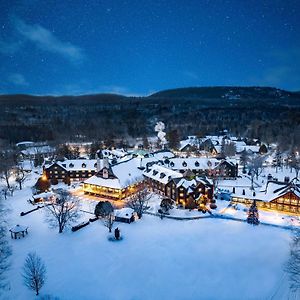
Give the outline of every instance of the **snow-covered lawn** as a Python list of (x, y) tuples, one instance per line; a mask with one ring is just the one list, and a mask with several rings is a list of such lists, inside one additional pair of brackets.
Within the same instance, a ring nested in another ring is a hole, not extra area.
[[(289, 294), (287, 279), (283, 271), (283, 264), (288, 259), (290, 236), (290, 231), (264, 226), (253, 227), (245, 223), (215, 219), (205, 219), (189, 221), (181, 221), (166, 219), (161, 220), (153, 216), (145, 215), (143, 219), (132, 224), (118, 224), (124, 239), (119, 242), (111, 242), (107, 240), (108, 232), (101, 222), (97, 221), (74, 233), (69, 231), (59, 235), (56, 229), (50, 229), (45, 221), (43, 209), (22, 217), (18, 215), (22, 211), (33, 207), (25, 201), (31, 196), (30, 188), (26, 188), (22, 191), (17, 191), (14, 197), (8, 199), (7, 202), (11, 209), (9, 220), (11, 226), (18, 224), (29, 226), (29, 234), (23, 239), (10, 241), (13, 248), (12, 263), (11, 268), (7, 274), (10, 282), (10, 290), (5, 292), (4, 299), (34, 299), (34, 294), (22, 284), (21, 269), (28, 251), (36, 251), (45, 262), (47, 269), (47, 279), (41, 294), (50, 294), (61, 299), (114, 299), (118, 300), (161, 299), (270, 299), (284, 299)], [(91, 215), (83, 214), (82, 219), (87, 220)]]

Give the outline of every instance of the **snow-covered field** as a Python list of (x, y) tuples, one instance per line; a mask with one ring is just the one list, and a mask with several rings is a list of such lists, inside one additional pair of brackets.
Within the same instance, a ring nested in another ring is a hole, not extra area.
[[(132, 224), (118, 224), (124, 238), (121, 242), (111, 242), (107, 240), (108, 232), (101, 222), (97, 221), (74, 233), (69, 231), (59, 235), (56, 229), (49, 229), (42, 209), (20, 218), (19, 212), (33, 208), (26, 201), (32, 195), (29, 187), (22, 191), (18, 191), (6, 201), (11, 210), (9, 214), (9, 222), (11, 226), (18, 224), (29, 226), (29, 234), (24, 239), (10, 240), (13, 250), (11, 258), (11, 267), (7, 274), (11, 289), (3, 294), (3, 299), (33, 299), (35, 294), (23, 285), (21, 271), (27, 252), (36, 251), (45, 262), (47, 269), (47, 281), (41, 292), (42, 295), (49, 294), (64, 299), (120, 299), (124, 300), (155, 299), (288, 299), (289, 294), (287, 277), (283, 271), (283, 266), (289, 255), (290, 231), (266, 226), (253, 227), (245, 223), (226, 220), (208, 219), (182, 221), (166, 219), (145, 215), (143, 219)], [(87, 220), (91, 215), (83, 214), (82, 219)]]

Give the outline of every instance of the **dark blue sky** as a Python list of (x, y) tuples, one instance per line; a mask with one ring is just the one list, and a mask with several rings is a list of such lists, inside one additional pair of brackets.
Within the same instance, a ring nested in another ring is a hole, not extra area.
[(113, 92), (126, 94), (142, 95), (163, 89), (188, 86), (237, 85), (263, 85), (274, 86), (291, 90), (300, 90), (300, 0), (243, 0), (227, 1), (223, 0), (209, 1), (200, 0), (164, 1), (139, 0), (125, 1), (118, 0), (108, 1), (83, 1), (77, 0), (65, 1), (26, 1), (0, 0), (0, 93), (65, 94), (78, 94), (102, 92)]

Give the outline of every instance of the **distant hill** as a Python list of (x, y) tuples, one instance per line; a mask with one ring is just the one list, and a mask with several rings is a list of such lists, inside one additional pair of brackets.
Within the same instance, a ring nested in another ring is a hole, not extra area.
[(299, 93), (286, 91), (285, 90), (269, 87), (243, 87), (221, 86), (216, 87), (193, 87), (173, 89), (161, 91), (153, 94), (148, 97), (153, 98), (178, 98), (190, 99), (194, 98), (203, 99), (262, 99), (278, 98), (299, 97)]
[(69, 96), (51, 96), (47, 95), (43, 96), (28, 95), (24, 94), (12, 94), (8, 95), (0, 95), (0, 103), (6, 104), (21, 105), (21, 104), (32, 105), (44, 103), (51, 104), (63, 104), (61, 103), (69, 104), (73, 104), (80, 103), (84, 102), (85, 104), (102, 103), (118, 103), (126, 98), (126, 97), (122, 95), (112, 94), (93, 94), (89, 95)]
[(102, 105), (117, 105), (137, 103), (144, 105), (166, 104), (166, 100), (169, 104), (184, 105), (187, 101), (191, 101), (197, 105), (210, 106), (214, 107), (228, 105), (232, 106), (263, 105), (269, 104), (276, 105), (300, 105), (300, 92), (292, 92), (270, 87), (244, 87), (218, 86), (216, 87), (196, 87), (180, 88), (160, 91), (149, 96), (141, 97), (131, 97), (115, 94), (97, 94), (73, 96), (72, 95), (60, 96), (39, 96), (22, 94), (0, 95), (0, 104), (9, 105), (58, 105), (62, 104), (67, 105), (93, 105), (97, 104)]

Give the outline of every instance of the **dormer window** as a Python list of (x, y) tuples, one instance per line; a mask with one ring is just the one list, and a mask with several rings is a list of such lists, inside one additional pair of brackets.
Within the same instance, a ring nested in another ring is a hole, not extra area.
[(97, 168), (97, 163), (95, 163), (94, 166), (94, 168)]
[(82, 165), (82, 168), (86, 168), (86, 164), (84, 162)]
[(72, 163), (70, 163), (69, 166), (70, 168), (74, 168), (74, 164)]
[(105, 167), (103, 170), (103, 178), (107, 179), (108, 177), (108, 171)]
[(183, 167), (187, 167), (187, 163), (184, 161), (182, 164)]
[(154, 176), (158, 174), (158, 171), (154, 170), (153, 169), (153, 174)]
[(199, 167), (199, 162), (197, 160), (195, 163), (196, 168), (197, 167)]
[(161, 179), (165, 177), (166, 175), (164, 173), (160, 173), (160, 177)]
[(174, 167), (175, 163), (174, 165), (174, 162), (171, 162), (170, 165), (172, 167)]

